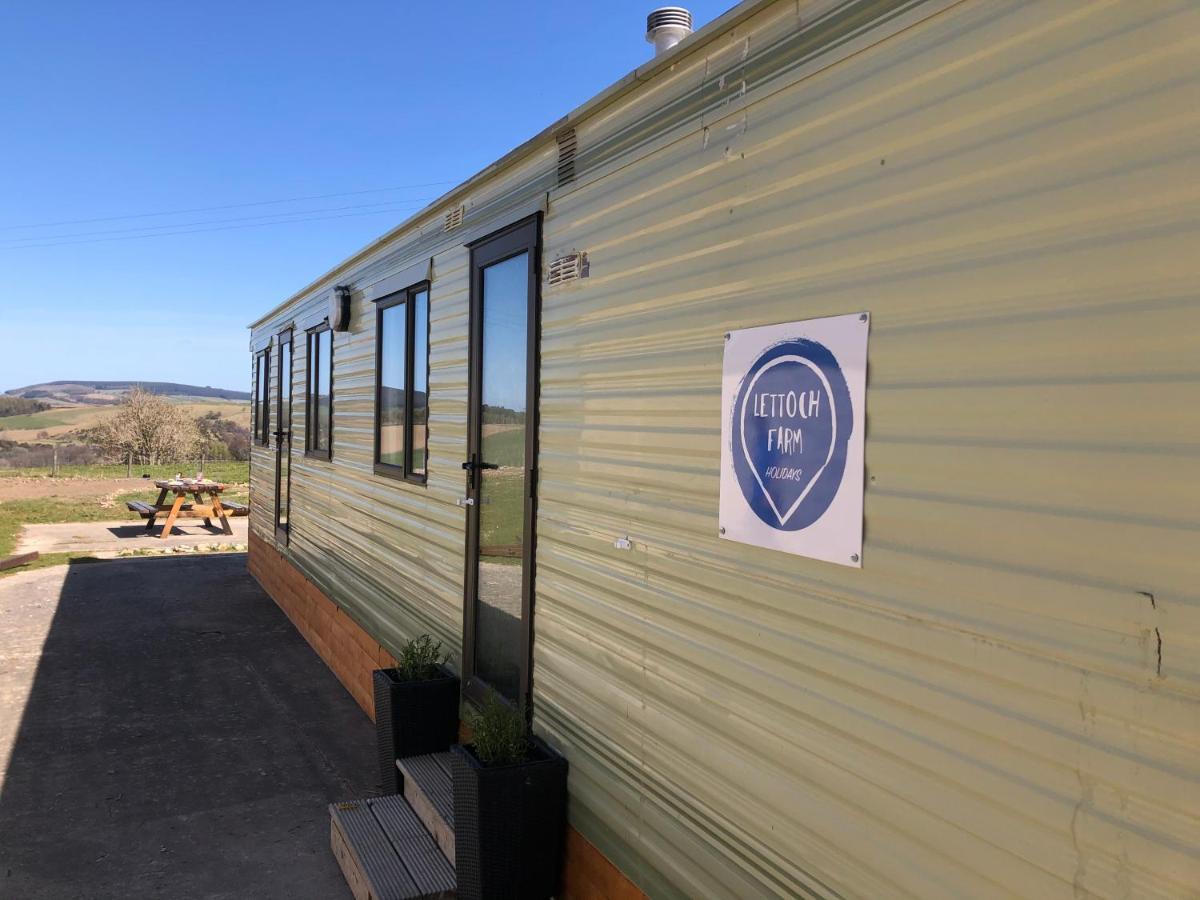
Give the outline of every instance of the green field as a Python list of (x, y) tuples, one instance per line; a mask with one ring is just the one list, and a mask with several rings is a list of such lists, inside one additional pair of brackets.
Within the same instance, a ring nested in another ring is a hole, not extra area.
[(98, 502), (76, 502), (53, 499), (16, 500), (0, 502), (0, 557), (12, 554), (20, 528), (26, 524), (36, 524), (134, 519), (138, 518), (137, 514), (128, 511), (124, 503), (129, 500), (146, 499), (145, 491), (120, 495), (112, 508), (101, 507)]
[(0, 430), (18, 430), (47, 429), (71, 424), (71, 419), (50, 411), (45, 412), (5, 417), (0, 417)]
[(489, 555), (488, 548), (500, 548), (513, 547), (522, 543), (524, 524), (524, 493), (525, 481), (522, 470), (510, 473), (485, 472), (482, 484), (481, 498), (484, 504), (480, 507), (480, 545), (482, 555)]
[[(0, 558), (12, 553), (22, 526), (28, 524), (131, 520), (140, 520), (139, 515), (126, 509), (126, 502), (132, 500), (153, 502), (157, 495), (157, 491), (151, 484), (146, 490), (124, 493), (117, 496), (111, 507), (101, 507), (98, 497), (92, 500), (64, 500), (53, 498), (0, 501)], [(221, 496), (242, 503), (248, 502), (248, 493), (232, 490)]]
[[(234, 484), (243, 484), (249, 482), (249, 461), (217, 462), (205, 463), (204, 470), (205, 477), (216, 481)], [(60, 468), (60, 477), (91, 478), (125, 478), (127, 470), (125, 464), (66, 465)], [(190, 477), (195, 474), (196, 462), (186, 463), (173, 463), (154, 465), (133, 465), (133, 477), (139, 477), (148, 474), (152, 480), (172, 478), (178, 471)], [(48, 475), (48, 467), (0, 469), (0, 478), (11, 477), (44, 477)]]
[(483, 454), (486, 462), (501, 466), (524, 466), (525, 430), (524, 424), (510, 427), (483, 436)]
[[(37, 413), (0, 417), (0, 437), (22, 441), (34, 441), (38, 431), (47, 431), (53, 437), (64, 437), (75, 431), (96, 426), (106, 421), (116, 414), (118, 407), (114, 405), (90, 405), (59, 407)], [(191, 418), (213, 412), (248, 427), (249, 423), (250, 407), (248, 403), (221, 401), (198, 402), (194, 400), (172, 401)]]

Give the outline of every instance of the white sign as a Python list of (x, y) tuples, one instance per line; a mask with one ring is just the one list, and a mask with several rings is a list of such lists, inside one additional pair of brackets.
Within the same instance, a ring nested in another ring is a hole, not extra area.
[(722, 434), (719, 513), (720, 534), (723, 538), (861, 568), (862, 540), (866, 373), (869, 314), (852, 314), (730, 332), (725, 344), (722, 391)]

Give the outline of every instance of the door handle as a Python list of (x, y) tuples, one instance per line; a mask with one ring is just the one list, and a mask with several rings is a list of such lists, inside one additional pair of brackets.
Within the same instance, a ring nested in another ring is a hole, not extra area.
[(456, 503), (459, 507), (469, 507), (474, 506), (476, 502), (474, 498), (467, 497), (463, 498), (457, 498)]
[(462, 463), (462, 469), (472, 474), (477, 470), (494, 470), (499, 468), (498, 464), (494, 464), (481, 462), (472, 459)]

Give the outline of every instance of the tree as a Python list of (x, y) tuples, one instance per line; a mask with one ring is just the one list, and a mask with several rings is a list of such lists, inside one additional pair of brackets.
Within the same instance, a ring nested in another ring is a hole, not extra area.
[(250, 441), (249, 430), (231, 419), (225, 418), (217, 411), (211, 411), (194, 420), (201, 436), (202, 446), (206, 455), (212, 458), (222, 458), (227, 457), (237, 460), (249, 459)]
[(44, 402), (31, 400), (23, 397), (5, 394), (0, 396), (0, 417), (14, 416), (39, 413), (50, 409), (50, 405)]
[(135, 387), (125, 395), (116, 413), (108, 420), (92, 429), (89, 438), (107, 451), (123, 459), (132, 453), (135, 463), (147, 464), (184, 459), (194, 454), (201, 439), (196, 423), (179, 408), (162, 397)]

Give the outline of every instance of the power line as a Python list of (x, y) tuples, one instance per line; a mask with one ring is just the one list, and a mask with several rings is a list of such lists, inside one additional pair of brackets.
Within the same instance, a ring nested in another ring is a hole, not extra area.
[(458, 183), (454, 181), (437, 181), (391, 187), (286, 198), (156, 212), (152, 212), (59, 221), (0, 226), (0, 230), (16, 230), (27, 228), (51, 227), (63, 225), (87, 224), (97, 222), (175, 215), (296, 202), (403, 190), (420, 187), (428, 187)]
[(136, 232), (149, 232), (145, 236), (151, 236), (153, 232), (169, 229), (178, 229), (201, 225), (216, 225), (290, 216), (295, 216), (396, 205), (402, 203), (411, 204), (425, 203), (433, 199), (428, 196), (398, 200), (379, 201), (374, 203), (289, 211), (251, 216), (183, 222), (119, 229), (107, 229), (30, 237), (8, 238), (0, 238), (0, 242), (6, 243), (13, 247), (23, 246), (21, 242), (57, 240), (67, 238), (107, 235), (129, 234), (139, 236)]
[(227, 225), (210, 228), (203, 228), (178, 231), (166, 231), (147, 234), (116, 237), (104, 237), (39, 244), (0, 246), (0, 252), (8, 250), (20, 250), (104, 242), (136, 240), (146, 238), (222, 231), (315, 221), (398, 212), (412, 212), (412, 207), (399, 207), (392, 209), (383, 209), (364, 212), (345, 213), (337, 215), (323, 216), (238, 225)]

